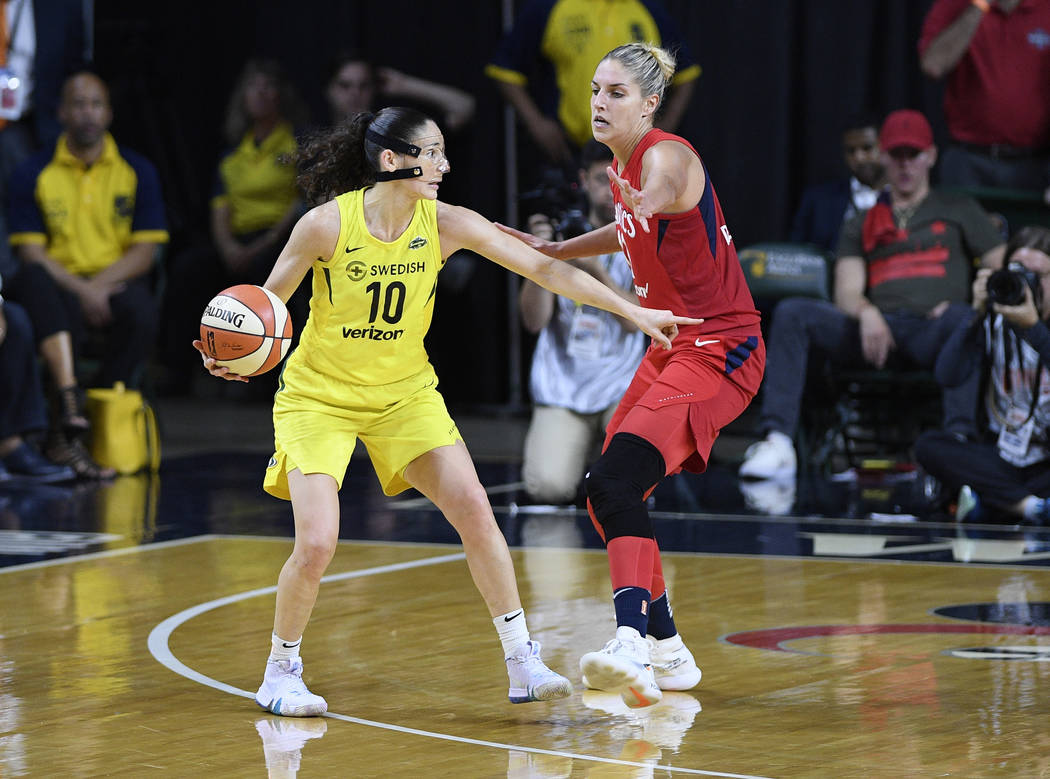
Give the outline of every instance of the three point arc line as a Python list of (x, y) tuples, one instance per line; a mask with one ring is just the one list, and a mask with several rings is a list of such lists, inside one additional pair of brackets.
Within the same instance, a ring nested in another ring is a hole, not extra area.
[[(172, 652), (169, 646), (170, 635), (182, 624), (206, 612), (252, 598), (273, 594), (277, 589), (275, 585), (242, 592), (196, 605), (165, 619), (152, 630), (148, 638), (148, 650), (159, 663), (175, 673), (200, 684), (233, 695), (254, 699), (254, 693), (233, 686), (207, 676), (185, 665)], [(436, 739), (492, 748), (571, 758), (586, 761), (635, 767), (668, 769), (683, 774), (722, 777), (729, 779), (767, 779), (756, 775), (730, 773), (652, 764), (488, 741), (417, 729), (330, 712), (325, 717), (365, 726)], [(321, 584), (464, 560), (465, 553), (456, 553), (324, 576)]]

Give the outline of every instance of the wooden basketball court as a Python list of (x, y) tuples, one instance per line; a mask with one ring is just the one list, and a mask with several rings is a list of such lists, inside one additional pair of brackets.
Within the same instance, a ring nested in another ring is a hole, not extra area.
[[(302, 721), (269, 715), (252, 702), (268, 649), (276, 575), (291, 547), (289, 538), (204, 535), (144, 546), (118, 540), (107, 551), (0, 568), (0, 776), (31, 776), (684, 777), (1050, 776), (1050, 579), (1043, 558), (985, 565), (878, 559), (902, 530), (875, 537), (846, 526), (845, 535), (868, 542), (864, 557), (840, 544), (833, 556), (754, 555), (668, 552), (665, 565), (678, 625), (705, 675), (697, 690), (671, 694), (651, 709), (628, 711), (616, 697), (581, 689), (578, 656), (603, 645), (614, 630), (605, 555), (597, 549), (526, 546), (513, 551), (532, 636), (542, 642), (546, 662), (575, 681), (575, 695), (559, 702), (511, 705), (498, 641), (456, 545), (349, 541), (340, 544), (304, 642), (305, 679), (329, 701), (330, 716)], [(733, 530), (711, 518), (677, 518), (703, 536)], [(1021, 556), (1029, 542), (999, 538)]]

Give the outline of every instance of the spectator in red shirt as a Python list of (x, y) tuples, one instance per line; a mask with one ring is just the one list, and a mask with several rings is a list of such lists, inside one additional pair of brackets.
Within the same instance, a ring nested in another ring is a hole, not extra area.
[(920, 62), (923, 72), (934, 79), (948, 78), (943, 108), (952, 144), (941, 157), (941, 186), (995, 186), (1043, 191), (1050, 180), (1050, 3), (1040, 0), (935, 0), (925, 19), (919, 43)]
[[(1005, 246), (987, 214), (970, 197), (931, 188), (929, 178), (938, 152), (928, 120), (918, 111), (903, 109), (892, 112), (883, 123), (878, 140), (889, 185), (872, 208), (857, 215), (842, 227), (834, 270), (834, 302), (797, 297), (783, 298), (773, 312), (759, 426), (766, 436), (748, 448), (738, 474), (744, 478), (790, 480), (796, 477), (798, 463), (794, 443), (802, 408), (809, 359), (826, 359), (835, 367), (857, 368), (868, 366), (891, 371), (935, 366), (941, 348), (962, 318), (969, 318), (968, 296), (973, 259), (980, 255), (984, 267), (1000, 267)], [(967, 439), (976, 434), (974, 414), (979, 386), (977, 375), (943, 393), (944, 429)]]

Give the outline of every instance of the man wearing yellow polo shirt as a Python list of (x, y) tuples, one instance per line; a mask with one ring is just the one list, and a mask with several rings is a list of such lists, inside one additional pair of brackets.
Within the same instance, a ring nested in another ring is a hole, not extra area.
[(88, 329), (105, 333), (105, 349), (98, 374), (87, 383), (106, 387), (118, 381), (134, 386), (140, 378), (157, 330), (157, 307), (149, 279), (157, 247), (168, 240), (163, 200), (157, 174), (152, 164), (140, 155), (118, 146), (108, 131), (112, 118), (108, 89), (97, 75), (82, 71), (70, 77), (63, 86), (58, 115), (64, 131), (53, 149), (46, 149), (27, 159), (13, 171), (8, 190), (9, 241), (21, 261), (41, 264), (59, 285), (76, 342), (81, 342)]
[(611, 49), (628, 42), (650, 42), (676, 52), (678, 69), (656, 123), (660, 128), (673, 132), (683, 116), (700, 70), (672, 18), (659, 0), (531, 0), (524, 5), (484, 72), (497, 83), (506, 100), (512, 105), (533, 140), (553, 163), (568, 165), (592, 136), (589, 105), (590, 85), (596, 65)]

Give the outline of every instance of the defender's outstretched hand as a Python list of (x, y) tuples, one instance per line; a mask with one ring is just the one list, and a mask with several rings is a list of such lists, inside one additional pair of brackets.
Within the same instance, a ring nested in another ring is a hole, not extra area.
[(638, 306), (636, 311), (631, 317), (638, 328), (650, 336), (654, 341), (666, 349), (670, 349), (672, 340), (678, 335), (678, 325), (698, 325), (704, 323), (703, 319), (678, 316), (667, 310), (646, 309)]
[(625, 205), (634, 215), (645, 232), (649, 233), (648, 219), (654, 216), (655, 210), (649, 202), (645, 190), (637, 190), (625, 179), (616, 174), (611, 166), (606, 169), (610, 180), (619, 188)]
[(208, 355), (201, 340), (194, 340), (193, 345), (201, 354), (204, 367), (214, 376), (225, 379), (229, 381), (239, 381), (247, 383), (248, 378), (232, 373), (228, 367), (217, 365), (216, 360)]
[(556, 257), (553, 248), (555, 241), (550, 241), (533, 234), (515, 229), (497, 222), (492, 222), (499, 230), (520, 240), (532, 248), (548, 256)]

